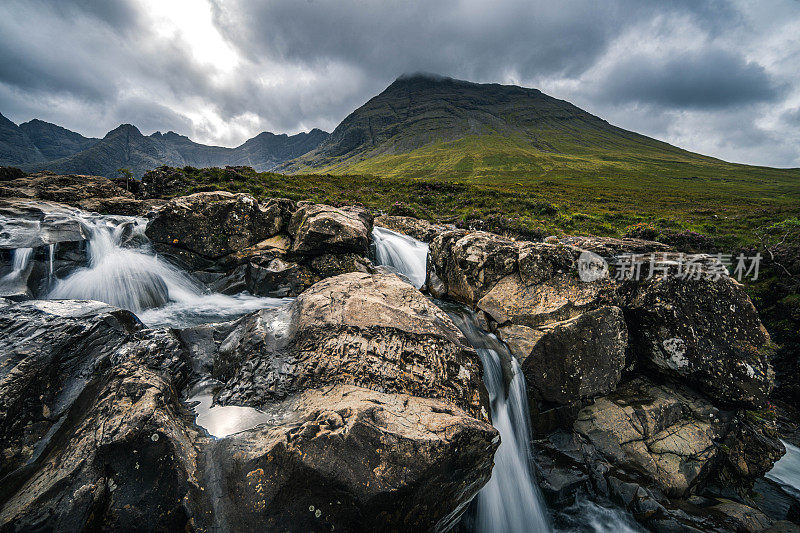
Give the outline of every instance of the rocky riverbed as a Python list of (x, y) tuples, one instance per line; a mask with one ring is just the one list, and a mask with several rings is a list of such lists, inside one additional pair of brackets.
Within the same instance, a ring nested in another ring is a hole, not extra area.
[[(542, 507), (537, 529), (598, 531), (599, 508), (615, 513), (608, 530), (641, 527), (657, 531), (796, 531), (800, 510), (789, 461), (770, 474), (787, 449), (768, 396), (773, 384), (769, 338), (743, 288), (731, 278), (703, 279), (650, 278), (617, 280), (606, 271), (583, 280), (577, 267), (587, 256), (656, 253), (668, 273), (671, 250), (655, 242), (584, 237), (525, 242), (404, 217), (378, 216), (360, 207), (340, 207), (214, 191), (171, 198), (175, 173), (153, 173), (132, 193), (101, 177), (14, 174), (0, 183), (0, 421), (0, 524), (3, 531), (107, 529), (167, 530), (412, 531), (485, 530), (487, 513), (505, 517), (506, 530), (532, 528), (518, 507)], [(527, 481), (499, 482), (510, 457), (530, 482), (531, 499), (502, 498), (502, 490), (519, 490)], [(513, 399), (516, 386), (525, 405), (498, 407)], [(489, 380), (487, 361), (496, 363), (497, 382)], [(480, 505), (493, 490), (494, 510)]]

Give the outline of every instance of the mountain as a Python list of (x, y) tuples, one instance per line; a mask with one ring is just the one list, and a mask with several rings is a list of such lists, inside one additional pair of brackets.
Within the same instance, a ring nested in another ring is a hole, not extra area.
[(42, 161), (46, 159), (36, 146), (21, 128), (0, 113), (0, 165), (10, 165), (15, 166)]
[(20, 124), (19, 127), (39, 150), (46, 160), (51, 160), (69, 156), (86, 149), (98, 142), (98, 138), (88, 138), (78, 133), (54, 124), (37, 119), (34, 119), (28, 122)]
[(176, 166), (182, 165), (179, 157), (175, 152), (166, 151), (156, 140), (145, 136), (133, 125), (123, 124), (106, 134), (106, 136), (90, 147), (70, 156), (42, 163), (21, 167), (28, 171), (45, 170), (66, 174), (86, 174), (113, 177), (118, 175), (117, 169), (123, 167), (128, 168), (138, 177), (148, 170), (164, 164)]
[(284, 134), (276, 135), (269, 132), (264, 132), (249, 140), (235, 149), (236, 157), (236, 162), (231, 164), (250, 166), (258, 170), (269, 170), (286, 161), (299, 157), (315, 148), (328, 137), (328, 133), (316, 128), (307, 133), (302, 133), (291, 136)]
[[(7, 143), (11, 147), (16, 147), (14, 158), (0, 159), (0, 164), (17, 165), (28, 171), (46, 170), (61, 173), (91, 174), (112, 177), (118, 175), (117, 168), (129, 168), (137, 178), (147, 171), (162, 165), (177, 166), (209, 167), (231, 165), (244, 165), (251, 166), (260, 171), (266, 171), (287, 160), (297, 157), (314, 148), (327, 137), (327, 133), (317, 129), (311, 131), (290, 136), (264, 132), (235, 148), (204, 145), (171, 131), (164, 133), (158, 132), (146, 137), (134, 125), (124, 124), (111, 131), (102, 140), (88, 139), (73, 132), (45, 122), (35, 120), (18, 127), (9, 121), (8, 132), (18, 134)], [(30, 131), (32, 136), (39, 141), (39, 148), (33, 144), (25, 131)], [(53, 159), (46, 156), (62, 154), (67, 154)], [(28, 155), (28, 160), (22, 160), (23, 155)], [(86, 148), (77, 150), (82, 143)]]
[(657, 140), (614, 126), (568, 102), (551, 97), (538, 90), (509, 85), (483, 84), (419, 74), (400, 77), (381, 93), (346, 117), (324, 142), (308, 153), (281, 166), (276, 170), (291, 173), (371, 174), (385, 176), (426, 177), (433, 176), (490, 180), (551, 176), (588, 177), (642, 176), (665, 177), (719, 176), (721, 172), (741, 171), (745, 167), (687, 151)]

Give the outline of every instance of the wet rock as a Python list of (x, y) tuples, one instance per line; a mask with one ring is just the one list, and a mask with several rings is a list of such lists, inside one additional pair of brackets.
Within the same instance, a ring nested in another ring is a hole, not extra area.
[(153, 242), (166, 248), (182, 249), (206, 259), (217, 259), (249, 247), (279, 233), (286, 225), (281, 203), (271, 202), (261, 207), (252, 196), (218, 191), (207, 193), (199, 193), (170, 200), (154, 213), (147, 227), (146, 234)]
[[(625, 353), (628, 335), (621, 309), (615, 307), (605, 307), (588, 312), (567, 321), (555, 323), (536, 329), (528, 329), (528, 336), (522, 341), (518, 340), (513, 343), (518, 350), (530, 347), (530, 351), (520, 357), (524, 374), (533, 398), (564, 405), (583, 399), (609, 393), (614, 390), (620, 379), (625, 362)], [(518, 326), (514, 330), (518, 332), (523, 328)], [(505, 328), (500, 328), (501, 337)], [(517, 333), (517, 339), (522, 338), (521, 334)]]
[(195, 463), (196, 451), (193, 445), (198, 433), (176, 416), (181, 408), (169, 383), (160, 375), (134, 361), (124, 361), (102, 377), (91, 377), (64, 413), (56, 412), (49, 416), (60, 417), (53, 427), (55, 435), (26, 464), (4, 477), (0, 520), (8, 530), (175, 530), (194, 529), (192, 516), (203, 517), (205, 508)]
[(346, 383), (381, 391), (445, 399), (479, 419), (487, 420), (487, 399), (477, 355), (447, 315), (413, 288), (392, 274), (380, 272), (375, 274), (350, 273), (326, 279), (305, 292), (287, 308), (261, 311), (240, 320), (227, 339), (221, 342), (215, 366), (215, 377), (227, 382), (219, 397), (221, 402), (258, 406), (269, 401), (281, 400), (296, 391), (339, 383)]
[(476, 420), (450, 403), (400, 394), (387, 394), (349, 385), (338, 385), (330, 389), (304, 391), (293, 404), (296, 417), (294, 424), (259, 428), (214, 443), (204, 454), (215, 479), (224, 480), (214, 515), (215, 524), (231, 530), (296, 530), (311, 531), (400, 530), (445, 531), (455, 524), (471, 498), (488, 480), (491, 473), (491, 458), (498, 442), (497, 433), (489, 424)]
[(367, 211), (356, 208), (337, 208), (321, 204), (301, 204), (292, 216), (288, 229), (289, 233), (293, 237), (292, 252), (305, 255), (319, 255), (333, 253), (355, 253), (364, 255), (368, 253), (370, 235), (372, 228), (372, 217)]
[(639, 283), (627, 283), (623, 289), (625, 313), (631, 335), (631, 345), (639, 361), (668, 376), (673, 376), (696, 386), (711, 398), (725, 404), (757, 407), (763, 405), (773, 385), (774, 375), (770, 365), (769, 337), (743, 287), (731, 278), (724, 276), (717, 280), (703, 279), (698, 280), (669, 278), (645, 280)]
[(35, 248), (46, 245), (68, 242), (79, 242), (88, 238), (87, 230), (81, 223), (76, 210), (65, 205), (49, 202), (26, 200), (7, 199), (0, 201), (0, 248), (10, 249), (23, 248)]
[(382, 215), (374, 219), (374, 225), (388, 229), (414, 238), (421, 241), (429, 243), (437, 236), (446, 231), (456, 229), (451, 225), (437, 224), (424, 220), (406, 216), (388, 215)]

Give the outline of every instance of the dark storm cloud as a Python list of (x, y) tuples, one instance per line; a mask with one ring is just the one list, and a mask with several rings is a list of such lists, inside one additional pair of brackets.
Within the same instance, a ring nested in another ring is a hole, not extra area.
[[(171, 129), (206, 142), (234, 145), (262, 130), (295, 132), (316, 127), (329, 129), (402, 73), (424, 71), (480, 82), (515, 83), (536, 86), (622, 125), (698, 150), (717, 150), (713, 155), (739, 154), (748, 142), (760, 147), (758, 162), (780, 165), (800, 164), (798, 149), (779, 130), (790, 124), (789, 115), (756, 126), (773, 109), (792, 109), (800, 100), (796, 40), (791, 55), (781, 43), (764, 46), (771, 39), (800, 32), (800, 9), (793, 0), (771, 0), (780, 16), (769, 18), (766, 7), (721, 0), (679, 0), (671, 2), (610, 1), (446, 0), (308, 0), (304, 1), (184, 0), (157, 3), (146, 0), (10, 0), (0, 4), (0, 111), (17, 122), (36, 117), (57, 122), (88, 135), (100, 136), (123, 121), (137, 124), (143, 132)], [(733, 113), (748, 125), (734, 135), (714, 113)], [(690, 124), (720, 125), (697, 138), (690, 134)], [(770, 148), (760, 133), (764, 131), (784, 144)], [(153, 13), (168, 10), (166, 23)]]
[(781, 88), (770, 77), (762, 66), (745, 60), (740, 55), (723, 50), (704, 49), (687, 53), (661, 61), (648, 56), (632, 56), (618, 63), (605, 73), (605, 78), (596, 89), (604, 97), (615, 102), (638, 102), (653, 103), (672, 108), (694, 108), (713, 109), (758, 102), (776, 100), (781, 94)]

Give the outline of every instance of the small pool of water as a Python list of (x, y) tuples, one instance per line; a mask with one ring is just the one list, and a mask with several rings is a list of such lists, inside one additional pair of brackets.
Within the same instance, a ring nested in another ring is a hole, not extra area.
[(216, 438), (222, 438), (263, 425), (282, 424), (291, 416), (291, 412), (278, 406), (267, 411), (245, 406), (222, 405), (213, 405), (214, 389), (221, 384), (217, 382), (208, 381), (194, 387), (186, 401), (190, 405), (197, 416), (195, 421), (197, 425), (203, 428), (212, 436)]

